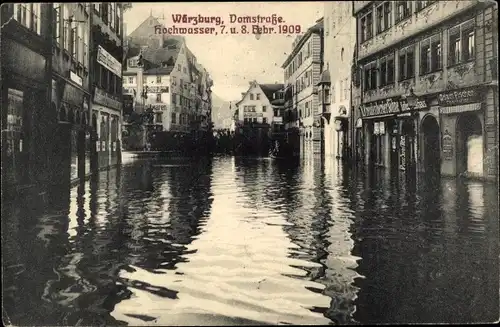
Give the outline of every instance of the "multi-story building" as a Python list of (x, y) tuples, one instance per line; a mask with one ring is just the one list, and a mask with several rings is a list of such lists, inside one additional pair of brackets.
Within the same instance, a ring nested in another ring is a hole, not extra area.
[(269, 126), (273, 123), (274, 111), (273, 105), (271, 103), (274, 99), (274, 94), (283, 88), (283, 84), (260, 84), (255, 81), (251, 81), (248, 91), (242, 94), (242, 98), (236, 105), (238, 112), (238, 125), (247, 125), (268, 124)]
[(320, 104), (323, 108), (325, 150), (325, 156), (334, 156), (342, 158), (348, 155), (349, 126), (348, 126), (351, 109), (351, 76), (356, 40), (356, 20), (352, 15), (352, 2), (348, 1), (342, 2), (325, 2), (324, 9), (324, 62), (323, 71), (319, 86)]
[(57, 143), (57, 150), (54, 154), (59, 158), (53, 162), (62, 166), (55, 170), (60, 175), (58, 180), (67, 180), (68, 176), (63, 176), (69, 173), (72, 180), (90, 173), (90, 144), (86, 144), (86, 140), (90, 140), (90, 118), (89, 105), (91, 101), (89, 49), (91, 7), (87, 4), (71, 3), (53, 3), (53, 31), (52, 35), (53, 45), (51, 89), (52, 89), (51, 105), (52, 109), (57, 112), (58, 127), (53, 142)]
[(355, 140), (367, 162), (404, 171), (430, 171), (435, 170), (444, 175), (470, 175), (494, 180), (498, 175), (498, 80), (496, 76), (498, 41), (498, 13), (495, 3), (480, 1), (356, 1), (353, 8), (357, 23), (357, 61), (359, 68), (355, 82), (358, 91), (356, 100), (361, 104), (355, 111), (357, 121), (354, 127), (357, 131)]
[(272, 103), (276, 93), (283, 89), (283, 84), (276, 83), (274, 84), (260, 84), (252, 80), (249, 84), (249, 88), (246, 92), (242, 93), (242, 99), (236, 103), (235, 118), (235, 131), (237, 135), (237, 143), (240, 143), (238, 147), (247, 154), (254, 153), (267, 154), (269, 147), (269, 140), (270, 140), (274, 117), (274, 108)]
[(97, 144), (92, 150), (96, 159), (90, 163), (97, 168), (102, 168), (119, 163), (121, 159), (121, 133), (123, 97), (122, 90), (122, 62), (124, 54), (123, 39), (123, 15), (124, 5), (115, 3), (93, 3), (91, 7), (91, 26), (90, 59), (92, 97), (91, 102), (91, 124), (94, 128), (93, 139)]
[(57, 114), (50, 104), (52, 74), (51, 70), (52, 46), (51, 38), (52, 30), (52, 4), (28, 3), (2, 4), (1, 9), (0, 61), (1, 65), (2, 151), (2, 196), (15, 194), (22, 189), (29, 189), (36, 190), (35, 185), (39, 186), (48, 185), (52, 178), (50, 174), (51, 136), (51, 132), (57, 121)]
[(152, 33), (150, 26), (160, 25), (158, 20), (151, 16), (133, 32), (128, 40), (126, 78), (123, 83), (123, 87), (128, 97), (133, 97), (133, 111), (137, 113), (151, 111), (152, 115), (141, 145), (154, 142), (158, 147), (173, 146), (181, 139), (189, 140), (185, 143), (201, 143), (211, 131), (211, 88), (213, 84), (209, 74), (203, 66), (198, 63), (195, 56), (188, 48), (184, 38), (175, 36), (167, 37), (162, 37), (152, 45), (148, 36)]
[[(321, 152), (322, 133), (321, 120), (321, 113), (318, 101), (317, 87), (322, 69), (323, 33), (323, 19), (319, 19), (315, 25), (309, 28), (305, 34), (297, 37), (292, 46), (292, 51), (283, 64), (285, 84), (288, 86), (285, 89), (285, 107), (288, 112), (284, 115), (287, 117), (286, 128), (290, 130), (298, 128), (300, 135), (300, 153), (304, 155)], [(290, 89), (292, 94), (287, 93)]]

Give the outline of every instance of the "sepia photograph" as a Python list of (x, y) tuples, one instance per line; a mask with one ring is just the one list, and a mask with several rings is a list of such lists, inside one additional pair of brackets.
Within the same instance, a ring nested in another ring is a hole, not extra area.
[(0, 7), (1, 159), (1, 237), (2, 321), (5, 326), (175, 326), (496, 324), (500, 323), (498, 5), (495, 0), (383, 1), (337, 1), (148, 2), (2, 3)]

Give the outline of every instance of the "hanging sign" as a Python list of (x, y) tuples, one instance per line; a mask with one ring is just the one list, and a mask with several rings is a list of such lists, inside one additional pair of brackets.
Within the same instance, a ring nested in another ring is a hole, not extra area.
[(452, 137), (447, 130), (446, 130), (443, 136), (442, 141), (442, 147), (443, 155), (445, 160), (453, 160), (453, 141)]
[(478, 90), (473, 88), (474, 89), (468, 89), (460, 90), (456, 91), (444, 92), (438, 95), (438, 101), (440, 106), (453, 106), (481, 102), (481, 97)]
[(122, 67), (119, 61), (117, 60), (100, 45), (98, 47), (97, 62), (119, 77), (123, 76), (122, 75)]

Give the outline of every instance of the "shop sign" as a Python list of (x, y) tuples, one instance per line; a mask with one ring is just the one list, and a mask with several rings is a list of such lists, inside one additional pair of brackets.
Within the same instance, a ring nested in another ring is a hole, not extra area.
[(445, 161), (446, 160), (453, 160), (453, 139), (452, 137), (447, 130), (446, 130), (443, 136), (442, 141), (442, 149)]
[(79, 85), (79, 86), (83, 86), (83, 82), (82, 78), (72, 71), (70, 71), (69, 76), (70, 80), (71, 80)]
[(121, 110), (122, 108), (122, 104), (118, 99), (118, 98), (113, 96), (102, 90), (96, 87), (95, 90), (94, 98), (94, 102), (101, 105), (117, 110)]
[(76, 107), (81, 108), (83, 105), (84, 94), (83, 91), (72, 85), (68, 83), (67, 82), (64, 88), (63, 101)]
[(119, 77), (121, 77), (122, 73), (122, 67), (119, 61), (117, 60), (110, 54), (100, 45), (98, 47), (97, 62), (106, 68)]
[(361, 116), (364, 117), (379, 116), (391, 114), (397, 114), (402, 112), (406, 112), (416, 110), (421, 110), (427, 108), (428, 106), (425, 100), (419, 100), (413, 109), (409, 107), (406, 99), (386, 99), (388, 100), (379, 101), (372, 103), (360, 106)]
[(480, 92), (476, 89), (464, 89), (462, 90), (457, 90), (448, 92), (444, 92), (438, 95), (438, 101), (440, 106), (453, 106), (481, 102)]
[(158, 111), (166, 111), (168, 108), (168, 106), (164, 104), (152, 104), (153, 108), (153, 110)]
[(148, 84), (147, 91), (149, 93), (168, 93), (169, 89), (168, 86), (149, 86)]

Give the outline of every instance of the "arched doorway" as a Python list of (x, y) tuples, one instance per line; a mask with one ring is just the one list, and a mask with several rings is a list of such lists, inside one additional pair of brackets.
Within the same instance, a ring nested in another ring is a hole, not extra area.
[(67, 121), (67, 119), (66, 110), (64, 106), (61, 106), (60, 110), (59, 111), (59, 121), (63, 122)]
[(469, 113), (469, 114), (462, 115), (458, 118), (456, 127), (457, 135), (457, 147), (456, 156), (457, 174), (463, 174), (472, 175), (478, 177), (483, 177), (483, 137), (482, 124), (479, 118), (476, 114)]
[(440, 172), (440, 164), (441, 166), (440, 157), (440, 129), (438, 123), (436, 119), (433, 115), (427, 115), (422, 122), (423, 145), (422, 150), (423, 157), (424, 169), (426, 173), (436, 173)]

